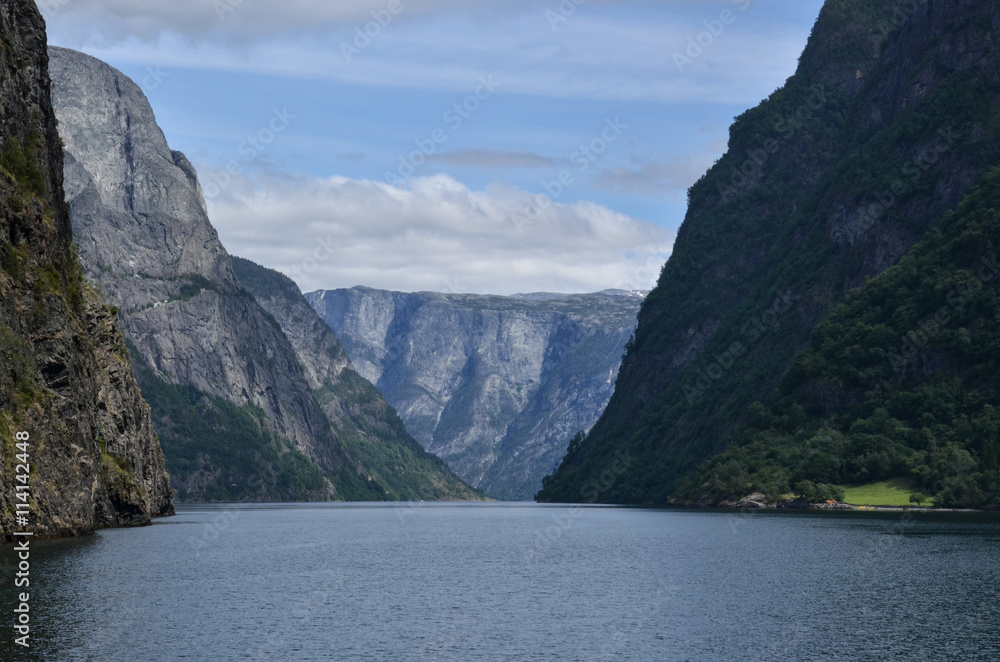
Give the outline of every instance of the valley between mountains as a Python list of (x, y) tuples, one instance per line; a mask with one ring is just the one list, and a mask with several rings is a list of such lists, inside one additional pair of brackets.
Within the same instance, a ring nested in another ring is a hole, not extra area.
[(6, 461), (0, 464), (0, 524), (8, 538), (14, 526), (13, 438), (29, 428), (38, 440), (34, 492), (40, 536), (77, 535), (102, 527), (140, 525), (172, 512), (176, 502), (503, 500), (650, 505), (817, 504), (878, 488), (898, 491), (917, 504), (976, 509), (1000, 509), (1000, 299), (997, 294), (1000, 224), (1000, 9), (994, 3), (948, 0), (909, 3), (908, 8), (863, 0), (826, 0), (793, 77), (731, 125), (726, 153), (689, 189), (687, 215), (653, 291), (608, 290), (589, 294), (532, 293), (509, 296), (380, 290), (360, 285), (306, 292), (284, 274), (227, 252), (213, 226), (198, 173), (187, 156), (171, 148), (142, 89), (120, 71), (86, 54), (46, 45), (45, 24), (31, 1), (12, 0), (0, 6), (0, 223), (0, 429)]

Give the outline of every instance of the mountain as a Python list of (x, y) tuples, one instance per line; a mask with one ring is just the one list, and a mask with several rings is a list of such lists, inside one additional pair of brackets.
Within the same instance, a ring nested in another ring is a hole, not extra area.
[[(146, 524), (153, 517), (173, 513), (168, 477), (149, 411), (129, 368), (128, 356), (116, 316), (84, 279), (72, 245), (72, 231), (64, 200), (62, 175), (63, 157), (51, 102), (44, 22), (32, 1), (11, 0), (0, 5), (0, 159), (0, 435), (4, 460), (0, 465), (0, 536), (9, 541), (15, 529), (32, 530), (39, 536), (79, 535), (101, 527)], [(30, 508), (29, 525), (15, 523), (16, 491), (25, 484), (16, 466), (26, 460), (31, 466), (27, 479)]]
[[(183, 500), (267, 501), (300, 500), (381, 500), (433, 493), (440, 488), (415, 485), (404, 494), (379, 481), (335, 430), (309, 385), (311, 378), (281, 326), (238, 281), (231, 260), (210, 222), (195, 170), (182, 153), (171, 151), (139, 86), (100, 60), (74, 51), (52, 47), (50, 69), (54, 84), (53, 101), (66, 154), (65, 180), (74, 233), (86, 274), (117, 308), (132, 352), (133, 368), (152, 411), (178, 497)], [(387, 411), (377, 422), (391, 428), (393, 422)]]
[(241, 258), (233, 257), (233, 268), (242, 285), (279, 324), (290, 341), (303, 368), (311, 391), (331, 422), (336, 434), (371, 473), (374, 479), (388, 491), (393, 500), (470, 500), (483, 498), (453, 474), (442, 460), (424, 450), (409, 434), (393, 408), (388, 404), (375, 386), (357, 373), (334, 333), (309, 305), (296, 284), (284, 275)]
[(422, 447), (442, 458), (460, 477), (495, 499), (528, 500), (541, 485), (541, 478), (555, 467), (573, 435), (592, 426), (610, 397), (615, 372), (634, 326), (642, 294), (618, 291), (582, 295), (536, 294), (508, 297), (459, 294), (421, 293), (410, 294), (359, 287), (310, 293), (305, 297), (337, 335), (360, 374), (377, 385)]
[[(889, 341), (927, 308), (930, 282), (948, 291), (948, 279), (974, 266), (962, 251), (910, 258), (912, 246), (954, 240), (962, 231), (950, 212), (963, 204), (967, 214), (986, 213), (991, 203), (975, 185), (988, 189), (996, 181), (985, 177), (1000, 161), (1000, 67), (995, 36), (1000, 28), (1000, 6), (966, 0), (884, 3), (855, 0), (827, 0), (793, 77), (759, 106), (739, 116), (731, 129), (728, 152), (689, 190), (689, 211), (658, 285), (642, 305), (634, 343), (628, 348), (609, 407), (588, 436), (570, 451), (538, 496), (543, 501), (602, 501), (624, 503), (719, 502), (760, 490), (772, 498), (804, 484), (926, 477), (934, 495), (947, 488), (938, 476), (973, 478), (991, 465), (967, 450), (957, 429), (934, 431), (949, 415), (925, 397), (912, 397), (921, 383), (947, 381), (958, 405), (948, 412), (984, 421), (993, 393), (977, 372), (995, 365), (997, 355), (979, 354), (974, 376), (968, 353), (935, 352), (904, 360), (905, 370), (887, 375), (877, 352), (901, 351)], [(943, 452), (958, 469), (934, 469)], [(909, 272), (915, 260), (930, 270), (920, 278)], [(612, 477), (606, 470), (615, 457), (623, 459)], [(970, 338), (984, 329), (969, 327)]]
[(737, 429), (738, 443), (705, 466), (689, 498), (715, 503), (753, 491), (774, 497), (790, 488), (802, 493), (832, 485), (904, 478), (941, 506), (1000, 510), (1000, 385), (996, 382), (1000, 361), (1000, 169), (996, 169), (898, 263), (868, 285), (850, 293), (843, 305), (817, 327), (810, 344), (782, 379), (766, 406), (755, 407), (752, 417)]

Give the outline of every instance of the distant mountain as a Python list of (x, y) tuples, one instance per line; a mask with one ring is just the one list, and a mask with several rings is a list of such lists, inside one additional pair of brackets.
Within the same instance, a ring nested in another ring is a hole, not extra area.
[(511, 297), (428, 293), (409, 294), (358, 287), (310, 293), (305, 297), (337, 335), (360, 374), (377, 385), (422, 447), (442, 458), (462, 478), (495, 499), (530, 500), (545, 475), (555, 467), (574, 434), (593, 425), (611, 395), (621, 355), (633, 329), (643, 293), (612, 291), (586, 295), (530, 294)]
[[(995, 3), (952, 0), (905, 3), (827, 0), (794, 75), (759, 106), (742, 114), (731, 128), (728, 152), (689, 191), (689, 210), (657, 287), (646, 299), (610, 405), (586, 439), (575, 445), (538, 497), (545, 501), (602, 501), (620, 503), (725, 502), (756, 491), (775, 499), (783, 493), (824, 494), (835, 484), (898, 478), (911, 480), (944, 504), (998, 504), (994, 409), (1000, 406), (991, 376), (997, 373), (995, 288), (986, 285), (982, 308), (951, 312), (948, 322), (934, 322), (935, 311), (952, 304), (948, 293), (973, 279), (995, 248), (996, 228), (983, 217), (996, 216), (993, 168), (1000, 165), (1000, 42), (1000, 7)], [(920, 342), (919, 351), (903, 351), (905, 339), (931, 322), (946, 330)], [(626, 458), (613, 477), (601, 480), (614, 457)]]
[[(403, 494), (374, 478), (377, 473), (351, 452), (349, 439), (342, 439), (313, 394), (309, 375), (278, 322), (242, 286), (209, 218), (195, 171), (184, 155), (170, 150), (145, 97), (137, 84), (103, 62), (68, 49), (50, 48), (50, 70), (54, 83), (53, 100), (66, 153), (65, 179), (74, 232), (86, 274), (116, 306), (132, 351), (133, 367), (152, 410), (174, 486), (181, 500), (382, 500), (432, 492), (417, 486)], [(377, 422), (391, 428), (390, 416)]]
[[(101, 527), (149, 524), (150, 518), (174, 512), (163, 456), (146, 406), (130, 370), (125, 343), (116, 315), (86, 281), (72, 246), (72, 231), (64, 200), (62, 176), (63, 156), (51, 103), (44, 22), (33, 1), (7, 0), (0, 4), (0, 119), (0, 401), (0, 436), (4, 456), (0, 466), (0, 539), (11, 541), (14, 531), (30, 531), (41, 537), (84, 534)], [(15, 519), (26, 506), (24, 523)]]
[(384, 487), (393, 500), (467, 500), (482, 498), (450, 471), (442, 460), (424, 450), (407, 432), (403, 423), (375, 386), (357, 373), (334, 333), (310, 306), (295, 283), (282, 274), (241, 258), (233, 257), (233, 268), (242, 285), (279, 324), (290, 341), (303, 368), (310, 388), (332, 424), (336, 435), (378, 484)]

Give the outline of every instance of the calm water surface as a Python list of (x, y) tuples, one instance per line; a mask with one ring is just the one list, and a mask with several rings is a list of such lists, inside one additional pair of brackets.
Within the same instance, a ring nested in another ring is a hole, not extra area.
[[(1000, 660), (1000, 527), (996, 518), (968, 515), (905, 517), (901, 514), (773, 513), (750, 514), (540, 506), (523, 504), (327, 505), (182, 507), (178, 515), (142, 529), (105, 531), (91, 538), (35, 545), (31, 558), (33, 647), (28, 655), (11, 645), (13, 618), (3, 624), (0, 659), (57, 661), (282, 660), (613, 660), (690, 661), (761, 660)], [(0, 564), (5, 614), (12, 613), (11, 546), (6, 546)]]

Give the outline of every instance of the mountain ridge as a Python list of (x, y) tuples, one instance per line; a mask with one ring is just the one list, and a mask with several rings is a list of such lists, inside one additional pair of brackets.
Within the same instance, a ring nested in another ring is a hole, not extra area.
[[(625, 358), (611, 403), (586, 440), (574, 447), (537, 497), (544, 501), (581, 501), (580, 485), (594, 478), (615, 452), (624, 451), (636, 460), (634, 468), (601, 493), (601, 500), (619, 503), (667, 503), (683, 488), (688, 495), (700, 466), (732, 445), (758, 402), (765, 402), (800, 352), (808, 347), (813, 329), (842, 303), (849, 292), (888, 270), (998, 162), (999, 147), (995, 138), (998, 69), (993, 38), (999, 22), (997, 7), (961, 0), (914, 3), (900, 16), (893, 6), (860, 0), (827, 0), (792, 78), (760, 104), (735, 118), (727, 152), (690, 190), (688, 213), (658, 284), (641, 308), (635, 342)], [(749, 343), (742, 330), (763, 316), (785, 294), (795, 303)], [(742, 344), (740, 356), (726, 355), (736, 343)], [(817, 87), (825, 100), (817, 104)]]
[(192, 501), (382, 500), (410, 497), (379, 483), (335, 430), (309, 385), (310, 377), (282, 327), (238, 281), (231, 258), (210, 221), (195, 169), (182, 153), (171, 150), (140, 87), (111, 66), (83, 53), (52, 47), (49, 67), (55, 83), (53, 99), (66, 152), (65, 177), (74, 233), (86, 273), (116, 307), (132, 350), (133, 367), (152, 409), (180, 500)]
[(404, 425), (376, 388), (355, 371), (338, 339), (308, 303), (296, 284), (280, 273), (234, 255), (233, 265), (240, 282), (277, 321), (291, 342), (305, 371), (312, 391), (341, 439), (346, 443), (354, 456), (359, 458), (376, 482), (385, 487), (391, 500), (477, 500), (483, 497), (462, 483), (439, 458), (426, 452), (407, 432)]
[(610, 395), (611, 384), (624, 347), (630, 337), (641, 296), (631, 293), (565, 294), (535, 293), (519, 297), (431, 292), (405, 293), (357, 287), (309, 293), (305, 297), (334, 331), (360, 374), (375, 384), (398, 411), (410, 433), (428, 450), (442, 458), (458, 475), (493, 498), (514, 500), (529, 499), (541, 485), (541, 477), (555, 466), (571, 436), (591, 426)]

